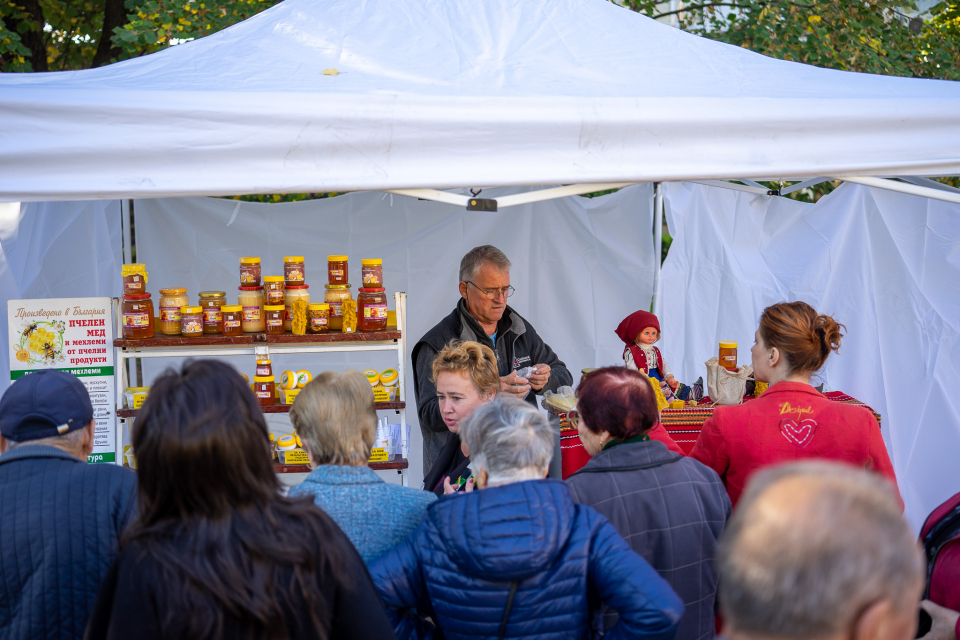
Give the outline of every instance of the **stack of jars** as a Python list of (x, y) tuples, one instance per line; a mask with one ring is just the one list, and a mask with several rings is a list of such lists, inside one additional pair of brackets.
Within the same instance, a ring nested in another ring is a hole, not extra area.
[(325, 287), (325, 303), (329, 304), (328, 315), (328, 331), (342, 331), (343, 325), (343, 301), (352, 300), (351, 286), (348, 280), (348, 257), (344, 255), (328, 255), (328, 283)]
[(122, 321), (122, 335), (124, 339), (142, 339), (151, 338), (155, 336), (154, 313), (154, 308), (150, 293), (146, 292), (145, 287), (148, 275), (144, 265), (139, 263), (122, 264), (123, 292), (121, 305)]
[(293, 303), (302, 299), (308, 306), (310, 302), (309, 286), (305, 282), (304, 256), (285, 256), (284, 261), (284, 271), (283, 320), (282, 331), (292, 331), (293, 317)]
[(363, 259), (362, 264), (362, 277), (363, 287), (358, 289), (357, 307), (358, 331), (384, 331), (387, 326), (387, 300), (383, 284), (382, 259)]
[[(265, 310), (264, 288), (261, 282), (261, 261), (259, 257), (240, 257), (240, 285), (238, 289), (238, 305), (240, 310), (241, 332), (263, 332), (265, 328)], [(235, 335), (233, 332), (227, 335)]]

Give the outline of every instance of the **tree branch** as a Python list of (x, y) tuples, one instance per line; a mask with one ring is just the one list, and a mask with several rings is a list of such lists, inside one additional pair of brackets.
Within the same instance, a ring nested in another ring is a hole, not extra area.
[[(705, 4), (689, 5), (680, 9), (660, 13), (652, 17), (656, 19), (672, 15), (715, 7), (725, 6), (730, 7), (743, 8), (743, 4), (739, 2), (715, 2)], [(773, 0), (769, 2), (763, 2), (755, 3), (760, 5), (775, 4), (784, 4), (806, 9), (812, 9), (816, 6), (785, 0), (779, 1)]]

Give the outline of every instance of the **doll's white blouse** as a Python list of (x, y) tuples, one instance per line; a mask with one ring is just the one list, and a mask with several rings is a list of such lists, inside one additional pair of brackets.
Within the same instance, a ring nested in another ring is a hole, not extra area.
[[(653, 345), (636, 345), (641, 347), (647, 359), (647, 371), (658, 368), (656, 356)], [(631, 349), (627, 349), (624, 358), (626, 368), (634, 370), (639, 370), (634, 360)], [(659, 372), (665, 381), (667, 379), (673, 375), (665, 359), (663, 359), (663, 370)]]

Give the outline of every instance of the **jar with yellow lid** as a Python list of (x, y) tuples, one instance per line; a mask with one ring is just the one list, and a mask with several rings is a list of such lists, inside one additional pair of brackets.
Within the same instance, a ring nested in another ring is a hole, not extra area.
[(380, 382), (380, 373), (375, 370), (366, 370), (362, 372), (372, 387), (378, 386)]
[(122, 264), (121, 271), (123, 282), (123, 295), (141, 295), (147, 292), (145, 286), (148, 280), (148, 274), (143, 263), (138, 263)]
[(397, 370), (393, 369), (387, 369), (380, 373), (380, 384), (388, 393), (390, 397), (390, 401), (394, 402), (398, 400), (398, 389), (399, 379)]
[(382, 259), (361, 259), (362, 269), (362, 286), (366, 288), (376, 288), (383, 287)]
[(287, 256), (283, 258), (284, 264), (284, 278), (286, 286), (294, 286), (304, 284), (305, 279), (304, 256)]
[(735, 371), (738, 369), (737, 358), (737, 352), (738, 342), (722, 341), (719, 344), (719, 365), (730, 371)]
[(226, 303), (226, 295), (224, 291), (205, 291), (199, 293), (199, 305), (202, 309), (203, 321), (203, 334), (218, 334), (222, 333), (222, 308)]
[(160, 333), (164, 335), (180, 335), (181, 331), (181, 318), (180, 311), (181, 307), (189, 305), (189, 301), (186, 288), (161, 288), (159, 302)]
[(284, 305), (265, 305), (264, 310), (266, 318), (266, 333), (272, 335), (284, 334), (284, 324), (285, 309)]
[(328, 255), (328, 283), (331, 285), (345, 285), (349, 286), (348, 269), (348, 256), (344, 255)]
[(239, 287), (238, 300), (239, 304), (242, 308), (242, 330), (246, 333), (261, 332), (265, 331), (264, 302), (263, 288), (259, 286), (255, 287), (244, 287)]
[(202, 307), (198, 306), (185, 306), (181, 308), (181, 335), (188, 337), (198, 337), (203, 335)]
[(325, 285), (325, 302), (330, 305), (329, 312), (328, 326), (330, 331), (342, 331), (343, 325), (343, 302), (347, 300), (353, 300), (350, 288), (351, 284), (347, 283), (342, 285), (332, 284)]
[(272, 406), (276, 403), (275, 380), (275, 376), (254, 376), (254, 392), (260, 406)]
[(294, 301), (301, 300), (309, 306), (310, 300), (309, 285), (303, 284), (298, 285), (286, 286), (284, 294), (285, 315), (284, 326), (285, 331), (293, 331), (293, 311), (292, 306)]
[(263, 276), (265, 299), (265, 304), (270, 305), (280, 305), (284, 304), (284, 290), (285, 288), (284, 277), (280, 276)]
[(330, 305), (327, 303), (311, 303), (308, 307), (309, 322), (307, 328), (308, 333), (313, 334), (327, 333), (329, 330), (329, 315)]
[(127, 339), (145, 339), (154, 337), (155, 333), (154, 322), (154, 309), (151, 294), (146, 293), (138, 295), (124, 295), (121, 302), (122, 326), (122, 338)]
[(242, 335), (243, 331), (242, 326), (242, 307), (239, 305), (226, 305), (220, 308), (223, 316), (222, 331), (222, 335), (227, 336), (237, 336)]
[(258, 257), (240, 257), (240, 286), (251, 287), (261, 287), (261, 259)]

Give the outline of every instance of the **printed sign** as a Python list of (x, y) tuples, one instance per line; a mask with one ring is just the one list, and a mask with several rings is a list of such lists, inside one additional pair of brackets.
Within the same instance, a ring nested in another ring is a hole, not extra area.
[(389, 461), (389, 454), (386, 448), (373, 448), (370, 455), (369, 462), (384, 462)]
[(8, 323), (11, 381), (44, 369), (57, 369), (77, 376), (88, 390), (94, 410), (95, 436), (93, 453), (88, 457), (88, 462), (116, 462), (116, 433), (114, 372), (113, 325), (111, 317), (111, 298), (99, 298), (8, 300)]

